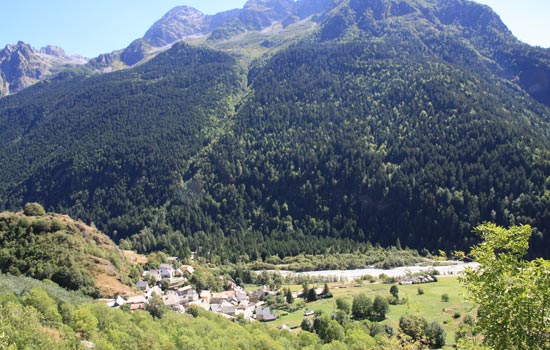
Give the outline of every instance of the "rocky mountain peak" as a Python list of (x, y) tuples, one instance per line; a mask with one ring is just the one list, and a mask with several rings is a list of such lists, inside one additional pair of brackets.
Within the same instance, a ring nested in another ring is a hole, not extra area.
[(158, 47), (170, 44), (183, 38), (192, 35), (203, 32), (207, 27), (207, 16), (198, 10), (188, 6), (180, 6), (171, 10), (152, 26), (143, 37), (152, 45)]
[(65, 51), (61, 48), (57, 46), (47, 45), (47, 46), (40, 49), (39, 52), (43, 54), (49, 55), (62, 58), (67, 57), (67, 55)]
[(0, 50), (0, 97), (17, 92), (51, 75), (65, 67), (72, 66), (85, 63), (85, 60), (81, 58), (68, 57), (63, 49), (50, 45), (38, 50), (26, 43), (19, 41), (16, 45), (9, 44), (2, 50)]

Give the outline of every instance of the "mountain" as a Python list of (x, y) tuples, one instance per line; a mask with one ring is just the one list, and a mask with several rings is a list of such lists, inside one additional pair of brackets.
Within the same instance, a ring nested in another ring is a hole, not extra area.
[(4, 49), (0, 50), (0, 97), (11, 93), (15, 93), (44, 79), (64, 69), (85, 64), (87, 59), (77, 56), (68, 56), (61, 48), (53, 46), (48, 46), (39, 50), (35, 49), (26, 43), (19, 42), (15, 45), (7, 45)]
[[(520, 43), (489, 7), (464, 0), (436, 1), (408, 0), (282, 1), (249, 1), (243, 9), (224, 14), (218, 23), (189, 8), (180, 8), (154, 25), (155, 31), (133, 43), (127, 62), (141, 62), (133, 68), (100, 75), (69, 75), (43, 82), (0, 101), (0, 207), (16, 208), (27, 202), (41, 202), (50, 210), (66, 213), (88, 222), (141, 251), (162, 249), (185, 258), (191, 250), (214, 261), (233, 261), (310, 253), (366, 251), (373, 244), (448, 250), (465, 249), (477, 241), (471, 229), (486, 220), (503, 225), (529, 223), (536, 227), (534, 254), (550, 255), (550, 191), (549, 95), (550, 51)], [(184, 42), (142, 58), (142, 52), (195, 33)], [(95, 62), (106, 67), (120, 58), (105, 55)]]
[(131, 292), (132, 288), (127, 285), (132, 283), (129, 274), (139, 275), (139, 268), (104, 234), (80, 221), (76, 221), (67, 216), (53, 213), (46, 214), (38, 204), (27, 204), (23, 212), (0, 212), (0, 252), (1, 272), (16, 275), (24, 275), (40, 280), (49, 279), (70, 290), (79, 290), (92, 296), (112, 296), (122, 293)]
[(187, 6), (177, 7), (170, 11), (147, 31), (143, 39), (153, 46), (161, 47), (192, 36), (207, 35), (210, 40), (216, 40), (227, 39), (235, 35), (251, 31), (260, 31), (278, 22), (294, 20), (291, 18), (303, 19), (316, 14), (321, 14), (334, 6), (333, 1), (327, 0), (316, 1), (308, 0), (296, 2), (292, 0), (251, 0), (245, 3), (243, 9), (236, 9), (212, 15), (206, 15), (195, 9)]
[[(267, 49), (297, 37), (305, 35), (335, 5), (333, 0), (304, 0), (297, 2), (289, 0), (273, 0), (267, 1), (251, 0), (246, 3), (242, 9), (235, 9), (207, 16), (198, 10), (188, 6), (178, 6), (171, 10), (152, 26), (145, 34), (143, 38), (137, 39), (126, 48), (102, 55), (91, 60), (89, 66), (97, 71), (106, 72), (127, 68), (142, 63), (180, 41), (193, 41), (213, 48), (235, 52), (236, 50), (245, 51), (244, 55), (250, 56), (252, 50), (256, 51), (255, 59), (265, 53)], [(295, 23), (301, 23), (288, 31), (280, 31), (280, 26), (285, 28)], [(266, 37), (261, 42), (257, 37), (261, 33)], [(253, 49), (248, 48), (252, 43)]]

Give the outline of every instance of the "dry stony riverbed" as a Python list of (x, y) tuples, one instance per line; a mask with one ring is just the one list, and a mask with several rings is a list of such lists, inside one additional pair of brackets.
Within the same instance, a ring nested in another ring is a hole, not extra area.
[(423, 265), (407, 266), (390, 269), (369, 268), (350, 270), (329, 270), (319, 271), (297, 272), (282, 270), (278, 271), (284, 276), (301, 276), (324, 277), (334, 277), (340, 280), (351, 280), (358, 279), (366, 275), (378, 277), (382, 274), (391, 277), (399, 277), (422, 272), (429, 272), (434, 270), (438, 271), (440, 276), (455, 275), (459, 274), (468, 267), (475, 268), (479, 265), (476, 263), (468, 263), (452, 261), (448, 261), (446, 262), (438, 262), (431, 265), (427, 264)]

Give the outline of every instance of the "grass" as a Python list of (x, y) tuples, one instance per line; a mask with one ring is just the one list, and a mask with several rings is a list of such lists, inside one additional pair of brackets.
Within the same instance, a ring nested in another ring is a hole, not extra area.
[[(422, 316), (430, 322), (435, 320), (442, 324), (445, 330), (447, 338), (447, 345), (454, 345), (454, 334), (464, 316), (468, 314), (475, 314), (474, 306), (464, 300), (463, 290), (456, 277), (443, 277), (436, 283), (417, 285), (399, 285), (399, 298), (407, 298), (407, 303), (402, 305), (391, 305), (390, 310), (382, 324), (388, 324), (397, 330), (400, 317), (405, 314), (413, 314)], [(364, 283), (358, 287), (350, 285), (345, 288), (336, 288), (342, 283), (333, 283), (329, 285), (334, 298), (320, 300), (306, 305), (307, 309), (315, 311), (322, 311), (328, 314), (336, 310), (335, 299), (339, 297), (346, 298), (351, 302), (354, 295), (364, 293), (373, 299), (376, 295), (389, 296), (390, 284), (372, 284)], [(292, 328), (299, 327), (304, 317), (304, 309), (296, 312), (287, 314), (278, 311), (279, 318), (275, 321), (269, 323), (270, 326), (278, 327), (284, 324)], [(449, 302), (442, 302), (441, 297), (444, 293), (449, 296)], [(292, 291), (298, 291), (302, 286), (284, 286), (290, 287)], [(423, 289), (424, 295), (418, 295), (418, 286)], [(456, 319), (452, 316), (458, 313), (462, 316)]]

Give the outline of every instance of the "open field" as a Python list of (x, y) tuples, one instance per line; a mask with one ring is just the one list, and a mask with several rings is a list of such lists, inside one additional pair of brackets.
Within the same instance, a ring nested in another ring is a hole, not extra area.
[[(418, 285), (399, 285), (399, 298), (407, 298), (407, 303), (402, 305), (391, 305), (390, 310), (382, 324), (389, 324), (397, 330), (400, 317), (406, 313), (421, 315), (430, 322), (435, 320), (441, 323), (446, 331), (447, 339), (447, 345), (454, 344), (454, 333), (465, 315), (469, 314), (475, 315), (473, 305), (465, 301), (462, 288), (456, 276), (440, 277), (438, 282)], [(321, 300), (307, 304), (307, 310), (320, 311), (330, 313), (336, 309), (335, 298), (344, 297), (351, 302), (354, 295), (364, 293), (372, 299), (377, 295), (390, 296), (390, 284), (371, 284), (364, 282), (359, 286), (354, 286), (350, 284), (345, 288), (338, 288), (343, 283), (332, 283), (328, 285), (334, 298)], [(270, 326), (278, 327), (284, 324), (292, 328), (299, 327), (304, 317), (304, 309), (285, 315), (285, 312), (278, 312), (279, 317), (276, 321), (269, 323)], [(441, 297), (444, 293), (449, 296), (449, 302), (442, 302)], [(290, 287), (292, 291), (299, 291), (302, 287), (295, 285)], [(418, 287), (423, 288), (424, 294), (418, 295)], [(456, 319), (452, 317), (458, 312), (461, 316)]]

